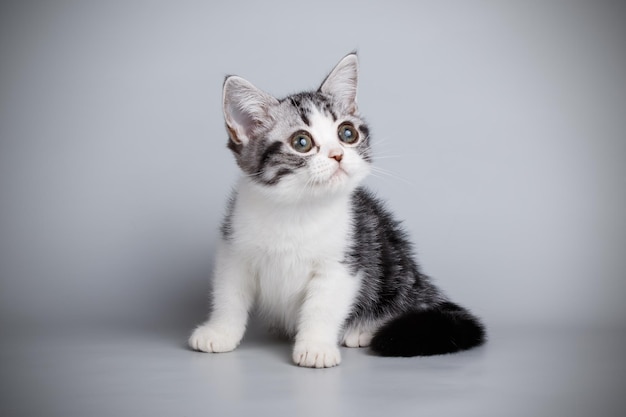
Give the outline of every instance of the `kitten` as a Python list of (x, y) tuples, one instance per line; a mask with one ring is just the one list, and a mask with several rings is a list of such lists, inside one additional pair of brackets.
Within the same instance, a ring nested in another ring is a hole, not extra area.
[(223, 88), (223, 109), (229, 138), (228, 145), (243, 173), (231, 198), (221, 232), (214, 275), (212, 312), (208, 321), (195, 329), (188, 342), (192, 349), (207, 352), (227, 352), (236, 348), (244, 335), (249, 313), (254, 304), (270, 324), (294, 338), (293, 361), (300, 366), (322, 368), (340, 364), (339, 343), (349, 347), (369, 347), (382, 356), (410, 356), (443, 354), (471, 348), (485, 342), (485, 331), (478, 319), (465, 309), (451, 302), (419, 269), (406, 234), (379, 200), (359, 185), (369, 172), (372, 160), (369, 129), (359, 114), (356, 101), (358, 70), (356, 53), (343, 58), (327, 77), (317, 91), (300, 93), (279, 100), (260, 90), (244, 79), (236, 76), (227, 76)]

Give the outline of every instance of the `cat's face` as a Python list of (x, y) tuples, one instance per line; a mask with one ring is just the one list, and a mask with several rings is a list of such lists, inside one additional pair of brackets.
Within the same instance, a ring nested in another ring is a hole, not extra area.
[(224, 85), (224, 114), (229, 137), (229, 147), (233, 152), (242, 171), (251, 179), (253, 183), (271, 196), (291, 201), (344, 193), (355, 188), (369, 172), (370, 166), (369, 131), (364, 121), (359, 117), (356, 104), (356, 92), (358, 72), (358, 63), (355, 53), (347, 56), (336, 66), (317, 91), (297, 94), (279, 100), (260, 90), (242, 78), (233, 76), (227, 78)]

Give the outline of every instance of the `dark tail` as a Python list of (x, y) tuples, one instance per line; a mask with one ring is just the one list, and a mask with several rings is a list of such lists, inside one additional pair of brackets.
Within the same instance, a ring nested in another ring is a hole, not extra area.
[(373, 337), (370, 348), (376, 353), (382, 356), (399, 356), (403, 357), (418, 356), (426, 356), (451, 353), (469, 349), (484, 343), (486, 339), (485, 328), (478, 319), (467, 310), (451, 302), (446, 302), (435, 307), (424, 310), (409, 312), (391, 321), (380, 328)]

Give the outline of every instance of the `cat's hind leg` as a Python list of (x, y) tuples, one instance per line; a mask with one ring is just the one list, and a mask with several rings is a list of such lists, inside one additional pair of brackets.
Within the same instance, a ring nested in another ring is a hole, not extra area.
[(368, 347), (370, 344), (374, 334), (378, 328), (380, 324), (366, 323), (359, 323), (361, 324), (350, 325), (345, 331), (341, 341), (344, 346), (353, 348)]

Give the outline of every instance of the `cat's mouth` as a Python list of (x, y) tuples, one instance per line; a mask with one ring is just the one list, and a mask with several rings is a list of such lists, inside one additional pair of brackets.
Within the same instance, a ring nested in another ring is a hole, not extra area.
[(319, 187), (324, 187), (337, 185), (341, 183), (346, 180), (349, 176), (346, 170), (341, 167), (337, 167), (333, 172), (333, 173), (327, 176), (320, 178), (319, 177), (313, 181), (313, 184)]
[(349, 176), (348, 172), (342, 167), (338, 166), (334, 173), (324, 182), (329, 185), (334, 185), (340, 183), (348, 178)]
[(349, 176), (347, 172), (340, 166), (339, 166), (336, 171), (332, 174), (329, 180), (330, 181), (341, 178)]

